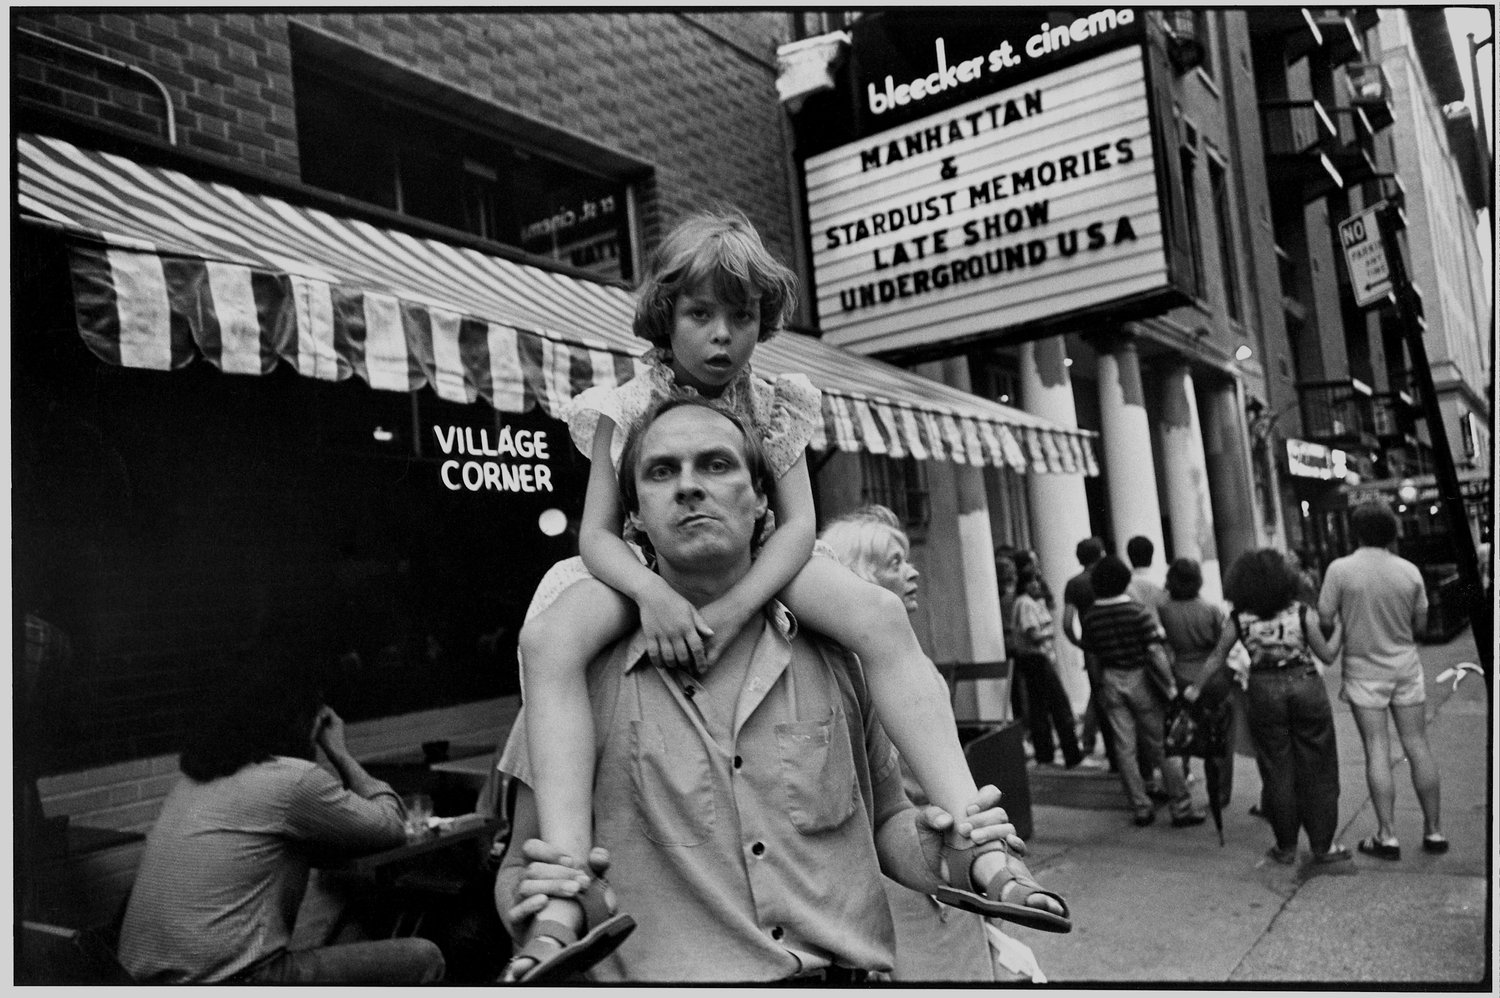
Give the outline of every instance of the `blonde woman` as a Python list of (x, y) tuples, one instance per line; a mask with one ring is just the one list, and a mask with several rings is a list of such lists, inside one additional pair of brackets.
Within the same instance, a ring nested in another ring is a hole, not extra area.
[[(896, 964), (891, 979), (901, 981), (1009, 980), (1010, 976), (997, 976), (983, 917), (951, 907), (885, 879), (885, 885), (896, 929)], [(819, 538), (853, 573), (898, 595), (910, 613), (918, 609), (919, 573), (910, 560), (910, 544), (894, 513), (885, 507), (871, 504), (839, 518), (826, 527)], [(1015, 878), (1002, 894), (1015, 907), (1028, 909), (1022, 921), (1039, 928), (1035, 920), (1044, 919), (1067, 925), (1068, 909), (1060, 897), (1035, 883), (1023, 863), (1012, 855), (1010, 866)], [(903, 763), (903, 775), (908, 796), (920, 806), (928, 800)], [(934, 668), (930, 679), (948, 695), (946, 683)]]

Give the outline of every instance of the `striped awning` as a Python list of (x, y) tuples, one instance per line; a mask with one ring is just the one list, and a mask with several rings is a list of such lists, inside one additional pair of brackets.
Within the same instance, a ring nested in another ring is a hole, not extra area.
[[(89, 349), (106, 362), (137, 368), (173, 370), (201, 356), (226, 373), (264, 374), (283, 362), (308, 377), (337, 381), (357, 376), (378, 390), (414, 391), (428, 385), (443, 399), (466, 404), (481, 399), (506, 412), (541, 409), (556, 417), (570, 398), (591, 385), (614, 385), (634, 375), (645, 345), (631, 334), (632, 298), (625, 290), (265, 196), (33, 134), (18, 137), (18, 206), (24, 222), (59, 228), (67, 238), (78, 328)], [(756, 369), (766, 375), (802, 371), (824, 391), (824, 425), (812, 447), (1013, 468), (1018, 471), (1098, 474), (1091, 432), (1069, 429), (800, 334), (784, 333), (756, 349)]]

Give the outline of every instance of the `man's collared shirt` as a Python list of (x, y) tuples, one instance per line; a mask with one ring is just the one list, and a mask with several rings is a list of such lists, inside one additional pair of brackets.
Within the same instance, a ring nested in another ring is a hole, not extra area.
[[(830, 965), (888, 971), (894, 959), (894, 935), (875, 850), (874, 829), (909, 804), (902, 790), (897, 756), (873, 714), (858, 660), (838, 647), (796, 632), (795, 619), (774, 602), (762, 620), (736, 704), (713, 699), (695, 677), (650, 665), (639, 633), (593, 661), (587, 673), (597, 741), (595, 841), (611, 851), (610, 881), (622, 911), (632, 914), (639, 926), (619, 949), (590, 972), (597, 981), (775, 981)], [(513, 729), (499, 768), (530, 784), (523, 713)]]
[(333, 775), (309, 760), (280, 756), (245, 766), (233, 775), (199, 783), (183, 775), (173, 787), (147, 840), (123, 925), (119, 949), (120, 961), (138, 981), (168, 983), (221, 982), (288, 948), (311, 867), (396, 846), (405, 841), (401, 803), (385, 783), (369, 800), (352, 793)]

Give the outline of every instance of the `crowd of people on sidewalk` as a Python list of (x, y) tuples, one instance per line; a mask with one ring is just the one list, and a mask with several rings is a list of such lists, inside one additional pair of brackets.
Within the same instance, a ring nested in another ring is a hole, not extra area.
[(1125, 543), (1127, 562), (1109, 554), (1098, 537), (1077, 543), (1079, 570), (1064, 586), (1061, 634), (1082, 650), (1090, 697), (1077, 729), (1058, 675), (1058, 659), (1036, 640), (1038, 624), (1051, 629), (1051, 601), (1032, 552), (1001, 549), (996, 554), (1008, 644), (1015, 648), (1014, 709), (1027, 728), (1036, 765), (1054, 764), (1054, 744), (1061, 744), (1066, 768), (1090, 764), (1098, 738), (1110, 771), (1117, 774), (1137, 827), (1154, 823), (1158, 803), (1167, 803), (1173, 827), (1197, 826), (1206, 819), (1192, 798), (1185, 775), (1186, 756), (1163, 751), (1170, 718), (1178, 713), (1226, 728), (1204, 763), (1215, 771), (1210, 803), (1221, 810), (1230, 800), (1236, 740), (1255, 757), (1262, 788), (1250, 812), (1268, 821), (1275, 839), (1265, 855), (1275, 863), (1294, 864), (1305, 833), (1314, 871), (1352, 870), (1352, 850), (1336, 842), (1339, 793), (1338, 760), (1332, 709), (1324, 679), (1329, 663), (1341, 662), (1340, 699), (1350, 707), (1361, 737), (1377, 828), (1356, 844), (1360, 854), (1397, 861), (1389, 718), (1409, 764), (1424, 822), (1423, 849), (1438, 854), (1449, 848), (1440, 823), (1440, 777), (1425, 733), (1425, 686), (1416, 644), (1429, 606), (1420, 571), (1391, 550), (1399, 525), (1384, 503), (1369, 502), (1351, 512), (1351, 527), (1359, 548), (1331, 563), (1320, 581), (1305, 557), (1269, 548), (1247, 552), (1233, 561), (1224, 577), (1224, 605), (1204, 600), (1202, 565), (1182, 557), (1168, 565), (1162, 586), (1151, 573), (1155, 545), (1140, 535)]

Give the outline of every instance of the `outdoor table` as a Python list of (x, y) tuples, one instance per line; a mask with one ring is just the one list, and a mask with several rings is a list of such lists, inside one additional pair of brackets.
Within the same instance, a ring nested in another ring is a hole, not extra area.
[(386, 850), (356, 858), (331, 869), (373, 878), (378, 882), (391, 876), (395, 867), (417, 857), (482, 841), (482, 847), (475, 845), (476, 852), (481, 858), (488, 853), (489, 841), (497, 824), (496, 820), (476, 814), (468, 814), (449, 819), (454, 823), (449, 827), (435, 829), (426, 836)]
[[(463, 891), (469, 875), (477, 875), (483, 868), (499, 821), (472, 813), (454, 817), (450, 826), (436, 828), (427, 835), (395, 847), (352, 859), (326, 870), (330, 874), (365, 882), (391, 901), (396, 912), (390, 936), (416, 935), (434, 898), (452, 899)], [(465, 848), (473, 851), (466, 860), (462, 857)]]

